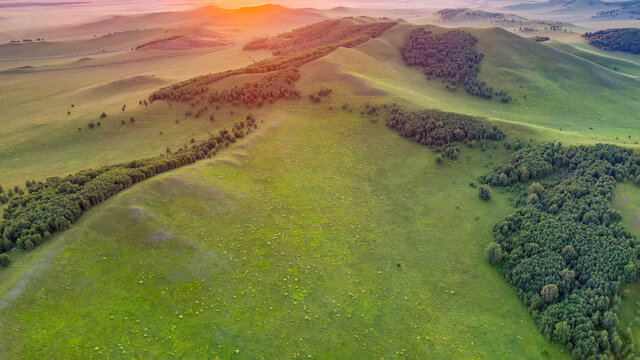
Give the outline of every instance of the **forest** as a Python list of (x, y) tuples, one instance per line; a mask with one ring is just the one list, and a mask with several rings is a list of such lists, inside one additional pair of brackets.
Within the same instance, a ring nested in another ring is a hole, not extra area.
[(236, 105), (240, 103), (251, 106), (253, 105), (260, 107), (266, 102), (272, 103), (279, 99), (296, 99), (300, 98), (300, 92), (294, 88), (294, 84), (300, 77), (298, 69), (286, 69), (271, 73), (267, 75), (259, 81), (245, 83), (243, 86), (219, 91), (214, 91), (208, 98), (209, 103), (227, 102)]
[(26, 181), (26, 191), (12, 196), (3, 212), (0, 228), (0, 254), (17, 247), (24, 250), (30, 250), (47, 240), (55, 233), (67, 229), (86, 211), (132, 185), (159, 174), (215, 155), (217, 151), (242, 138), (257, 128), (256, 119), (249, 114), (244, 121), (236, 122), (231, 131), (224, 129), (197, 144), (192, 139), (192, 144), (172, 153), (168, 148), (166, 154), (157, 157), (81, 171), (65, 177), (52, 177), (43, 181)]
[[(442, 79), (448, 83), (447, 87), (452, 86), (454, 90), (459, 86), (463, 87), (466, 92), (474, 96), (490, 99), (495, 95), (493, 89), (485, 83), (477, 80), (480, 70), (480, 64), (484, 56), (475, 49), (478, 40), (472, 35), (464, 31), (458, 30), (449, 31), (442, 34), (435, 34), (420, 27), (411, 33), (401, 51), (405, 63), (409, 66), (419, 66), (424, 68), (424, 72), (429, 79), (433, 77)], [(509, 102), (511, 99), (506, 92), (501, 91), (503, 102)]]
[(515, 289), (544, 335), (549, 339), (567, 345), (576, 359), (594, 359), (633, 358), (633, 341), (630, 329), (617, 329), (621, 286), (636, 281), (638, 274), (640, 245), (621, 223), (621, 215), (613, 209), (611, 203), (617, 182), (640, 182), (640, 155), (622, 147), (602, 144), (564, 147), (558, 143), (548, 143), (535, 146), (527, 146), (516, 152), (508, 162), (482, 178), (481, 182), (495, 186), (509, 187), (518, 195), (518, 209), (494, 226), (494, 242), (487, 247), (487, 261), (499, 264), (503, 276)]
[[(310, 26), (317, 35), (312, 47), (295, 39), (299, 39), (300, 34), (295, 32), (302, 29), (281, 35), (275, 38), (289, 38), (294, 39), (283, 43), (286, 49), (279, 52), (279, 56), (261, 61), (244, 68), (199, 76), (158, 90), (149, 97), (150, 101), (162, 100), (184, 102), (189, 102), (208, 91), (208, 85), (225, 78), (237, 75), (267, 73), (282, 70), (292, 71), (305, 64), (325, 56), (341, 47), (351, 48), (361, 44), (381, 34), (388, 29), (396, 25), (396, 22), (382, 22), (363, 25), (354, 24), (349, 20), (333, 20)], [(269, 48), (271, 41), (267, 38), (247, 44), (244, 49), (254, 49)], [(331, 29), (335, 27), (334, 23), (339, 23), (342, 30), (338, 33), (330, 33)], [(266, 88), (259, 91), (266, 92), (278, 91)], [(318, 36), (326, 32), (332, 35), (326, 37)], [(267, 85), (269, 81), (264, 81), (262, 85)], [(281, 40), (275, 40), (279, 45)]]
[(364, 38), (368, 39), (378, 37), (396, 23), (384, 22), (379, 22), (364, 24), (355, 24), (347, 19), (339, 20), (327, 20), (299, 28), (287, 33), (272, 37), (259, 38), (247, 43), (244, 47), (244, 50), (255, 50), (264, 49), (272, 51), (274, 56), (287, 55), (331, 44), (343, 42), (345, 39)]
[(458, 15), (465, 12), (469, 10), (468, 8), (446, 8), (448, 9), (443, 9), (436, 12), (437, 16), (438, 14), (440, 18), (440, 20), (444, 22), (452, 19)]
[(454, 113), (445, 112), (433, 109), (425, 110), (417, 112), (408, 112), (394, 106), (391, 110), (391, 115), (387, 120), (387, 126), (395, 130), (402, 136), (420, 144), (434, 148), (441, 148), (456, 142), (483, 140), (494, 140), (498, 141), (505, 138), (505, 134), (496, 127), (487, 128), (478, 118), (471, 116)]
[(582, 36), (592, 45), (607, 51), (618, 51), (629, 52), (635, 54), (640, 54), (640, 28), (620, 28), (618, 29), (609, 29), (586, 33)]

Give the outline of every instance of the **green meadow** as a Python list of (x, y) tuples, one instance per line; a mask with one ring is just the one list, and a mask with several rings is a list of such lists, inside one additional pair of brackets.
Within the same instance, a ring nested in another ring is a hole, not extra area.
[[(0, 293), (14, 292), (15, 300), (3, 303), (1, 347), (13, 358), (153, 358), (165, 354), (178, 358), (328, 358), (440, 358), (452, 356), (466, 358), (565, 358), (569, 355), (559, 347), (546, 342), (524, 308), (496, 270), (485, 262), (482, 255), (493, 224), (510, 210), (509, 195), (496, 192), (490, 202), (481, 202), (470, 182), (509, 154), (502, 148), (486, 150), (464, 149), (460, 160), (436, 165), (433, 151), (402, 139), (383, 125), (346, 112), (291, 106), (287, 111), (270, 114), (258, 134), (214, 159), (164, 174), (127, 190), (86, 214), (73, 228), (31, 253), (16, 259), (15, 264), (1, 272)], [(26, 278), (20, 274), (31, 267)]]
[[(460, 90), (450, 91), (438, 80), (427, 81), (421, 70), (404, 66), (398, 50), (414, 25), (402, 24), (354, 49), (342, 48), (301, 68), (303, 100), (279, 102), (259, 109), (225, 106), (211, 112), (217, 120), (184, 118), (189, 105), (158, 102), (145, 107), (136, 103), (157, 85), (146, 83), (131, 93), (108, 87), (106, 103), (80, 88), (70, 89), (61, 102), (45, 96), (37, 101), (55, 108), (55, 127), (32, 118), (21, 122), (28, 109), (12, 98), (10, 128), (0, 130), (2, 185), (22, 184), (24, 179), (66, 174), (79, 169), (155, 155), (203, 137), (253, 113), (258, 121), (258, 131), (210, 159), (160, 175), (127, 189), (89, 211), (68, 230), (30, 252), (11, 252), (12, 265), (0, 271), (0, 354), (7, 358), (100, 359), (204, 358), (237, 359), (353, 359), (569, 359), (570, 351), (544, 338), (524, 306), (496, 268), (484, 260), (484, 248), (493, 238), (493, 225), (514, 209), (515, 198), (506, 190), (493, 189), (490, 202), (478, 199), (477, 179), (513, 154), (499, 142), (488, 142), (486, 151), (461, 145), (459, 159), (436, 164), (434, 151), (400, 137), (380, 120), (375, 122), (359, 113), (363, 105), (396, 102), (409, 109), (431, 108), (481, 116), (505, 132), (510, 140), (586, 143), (609, 142), (633, 147), (640, 138), (640, 83), (633, 76), (640, 65), (631, 59), (606, 60), (596, 53), (592, 59), (554, 44), (540, 44), (497, 29), (469, 29), (479, 40), (478, 49), (486, 55), (480, 76), (494, 88), (508, 90), (515, 100), (508, 104), (471, 97)], [(216, 69), (236, 67), (267, 55), (234, 49), (222, 51), (217, 64), (213, 55), (184, 61), (183, 65), (161, 65), (153, 72), (166, 81), (177, 79), (181, 70), (197, 72), (213, 63)], [(640, 345), (640, 288), (634, 283), (624, 294), (619, 326), (631, 325)], [(623, 184), (615, 198), (630, 231), (640, 234), (636, 208), (640, 195), (636, 186)], [(324, 85), (334, 90), (330, 100), (313, 105), (305, 95), (317, 92)], [(90, 130), (85, 126), (104, 110), (109, 114), (102, 127)], [(79, 112), (66, 118), (67, 106), (82, 94)], [(236, 85), (241, 79), (229, 79), (218, 86)], [(353, 112), (340, 109), (345, 102)]]

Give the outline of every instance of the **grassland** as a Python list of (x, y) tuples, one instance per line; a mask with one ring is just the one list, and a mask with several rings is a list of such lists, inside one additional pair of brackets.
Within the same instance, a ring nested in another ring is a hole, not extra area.
[(626, 54), (620, 52), (608, 53), (586, 44), (559, 42), (555, 41), (548, 44), (551, 46), (580, 57), (612, 70), (637, 78), (640, 76), (640, 65), (637, 60), (640, 60), (640, 56), (626, 56)]
[[(510, 154), (500, 146), (484, 151), (464, 148), (458, 161), (436, 165), (433, 151), (401, 138), (381, 124), (338, 109), (346, 101), (355, 109), (368, 101), (398, 102), (410, 109), (431, 108), (483, 116), (513, 138), (588, 143), (606, 141), (634, 146), (638, 136), (638, 80), (560, 50), (493, 29), (471, 30), (486, 56), (480, 76), (495, 88), (506, 88), (517, 100), (507, 105), (447, 90), (439, 81), (428, 81), (418, 69), (405, 68), (397, 50), (413, 27), (405, 23), (355, 49), (342, 49), (303, 67), (299, 88), (306, 95), (325, 85), (334, 89), (331, 104), (312, 105), (304, 100), (256, 109), (220, 109), (213, 124), (206, 119), (183, 119), (184, 107), (159, 102), (145, 108), (136, 104), (153, 86), (145, 83), (134, 91), (122, 91), (116, 86), (102, 87), (112, 70), (123, 77), (155, 75), (160, 81), (171, 82), (204, 72), (239, 67), (267, 54), (235, 49), (158, 61), (110, 65), (85, 76), (79, 70), (60, 94), (40, 93), (23, 103), (20, 98), (39, 89), (36, 75), (23, 85), (16, 78), (0, 75), (0, 81), (11, 81), (23, 91), (6, 100), (0, 139), (0, 183), (8, 185), (97, 165), (156, 154), (220, 127), (251, 110), (259, 120), (260, 132), (216, 157), (154, 178), (128, 189), (88, 213), (70, 229), (30, 253), (12, 253), (13, 265), (0, 271), (0, 352), (8, 358), (247, 358), (475, 358), (568, 359), (568, 351), (543, 339), (524, 306), (496, 270), (483, 261), (484, 246), (491, 240), (493, 224), (514, 208), (508, 194), (494, 191), (491, 202), (481, 202), (470, 183)], [(104, 125), (91, 133), (85, 125), (103, 111), (110, 113)], [(632, 320), (635, 307), (622, 305), (621, 324)], [(635, 284), (625, 297), (625, 304), (640, 300)], [(45, 83), (65, 80), (65, 73), (50, 72)], [(121, 127), (118, 122), (131, 116), (137, 121)], [(69, 118), (66, 112), (71, 102), (78, 107)]]
[(483, 250), (493, 223), (510, 209), (508, 197), (498, 194), (488, 204), (477, 199), (477, 190), (468, 185), (491, 164), (505, 158), (506, 150), (464, 150), (459, 161), (436, 165), (432, 151), (400, 138), (381, 124), (344, 112), (292, 107), (286, 112), (276, 111), (268, 116), (261, 134), (218, 158), (163, 175), (129, 189), (87, 214), (79, 223), (53, 241), (15, 261), (15, 265), (2, 271), (1, 294), (22, 292), (16, 299), (3, 303), (1, 349), (11, 357), (110, 358), (149, 358), (164, 354), (186, 358), (218, 357), (223, 358), (346, 358), (366, 355), (371, 358), (431, 357), (486, 358), (497, 357), (542, 358), (542, 348), (554, 359), (568, 356), (544, 340), (510, 288), (483, 259)]
[[(144, 99), (162, 84), (171, 83), (188, 76), (231, 67), (247, 65), (268, 55), (266, 51), (244, 54), (237, 47), (215, 52), (197, 52), (178, 55), (160, 52), (152, 57), (137, 55), (138, 51), (113, 58), (81, 61), (70, 69), (37, 71), (24, 74), (0, 74), (0, 86), (13, 90), (0, 100), (2, 129), (0, 129), (0, 185), (23, 185), (26, 179), (33, 178), (43, 179), (52, 175), (63, 175), (85, 168), (156, 155), (164, 152), (167, 146), (174, 148), (184, 145), (193, 137), (204, 138), (211, 131), (216, 131), (243, 117), (246, 113), (231, 116), (227, 107), (214, 112), (217, 120), (212, 123), (207, 117), (196, 119), (184, 117), (189, 105), (171, 107), (166, 103), (147, 107), (138, 105), (139, 100)], [(89, 130), (88, 123), (102, 122), (102, 127)], [(107, 112), (107, 119), (98, 119), (102, 112)], [(62, 84), (54, 87), (45, 86), (41, 84)], [(127, 105), (126, 112), (121, 110), (123, 103)], [(136, 119), (133, 125), (129, 121), (132, 116)]]
[[(640, 236), (640, 193), (634, 184), (619, 184), (616, 190), (614, 205), (622, 214), (624, 223), (627, 229), (636, 236)], [(640, 352), (640, 283), (635, 283), (630, 285), (623, 291), (622, 304), (618, 315), (620, 320), (619, 329), (623, 330), (630, 327), (634, 336), (634, 342), (636, 349), (636, 353)]]
[[(485, 56), (479, 78), (497, 89), (507, 89), (515, 100), (507, 105), (468, 97), (463, 91), (451, 92), (438, 81), (428, 81), (418, 68), (405, 68), (397, 51), (414, 25), (402, 24), (357, 49), (341, 49), (328, 56), (326, 60), (339, 65), (342, 71), (365, 79), (371, 86), (384, 91), (394, 97), (407, 99), (418, 106), (477, 115), (536, 127), (546, 132), (549, 138), (562, 138), (570, 142), (592, 143), (600, 141), (631, 145), (640, 139), (640, 132), (636, 125), (640, 111), (640, 104), (636, 100), (640, 95), (640, 81), (562, 51), (517, 36), (500, 29), (469, 29), (479, 40), (477, 47)], [(435, 31), (447, 31), (441, 28), (427, 27)]]

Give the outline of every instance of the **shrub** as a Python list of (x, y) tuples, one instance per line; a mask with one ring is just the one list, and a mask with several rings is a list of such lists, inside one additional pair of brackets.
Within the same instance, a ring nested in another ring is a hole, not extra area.
[(491, 264), (496, 264), (501, 262), (503, 257), (502, 252), (502, 250), (501, 245), (495, 242), (490, 242), (485, 249), (485, 260)]
[(2, 253), (4, 254), (0, 254), (0, 268), (2, 268), (6, 267), (10, 265), (11, 261), (10, 257), (6, 254)]
[(491, 194), (490, 189), (487, 185), (483, 185), (479, 187), (479, 195), (480, 199), (485, 200), (485, 201), (490, 199), (491, 198)]

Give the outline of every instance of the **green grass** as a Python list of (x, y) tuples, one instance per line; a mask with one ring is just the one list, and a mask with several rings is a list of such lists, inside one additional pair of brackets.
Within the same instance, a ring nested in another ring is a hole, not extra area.
[[(7, 89), (7, 96), (0, 97), (0, 167), (0, 184), (5, 187), (24, 184), (27, 179), (43, 180), (50, 176), (62, 176), (83, 169), (156, 155), (164, 152), (167, 146), (174, 148), (184, 145), (193, 137), (200, 139), (206, 137), (209, 131), (216, 131), (244, 117), (246, 113), (230, 116), (228, 106), (218, 112), (213, 109), (201, 119), (185, 118), (185, 111), (192, 110), (188, 104), (155, 103), (146, 108), (137, 104), (160, 86), (156, 81), (148, 81), (132, 87), (118, 85), (115, 81), (140, 76), (172, 83), (188, 77), (242, 66), (271, 55), (264, 51), (245, 53), (236, 47), (218, 52), (154, 55), (155, 52), (132, 52), (112, 58), (91, 60), (86, 67), (82, 64), (70, 69), (54, 69), (23, 74), (0, 74), (0, 88)], [(92, 130), (88, 128), (89, 121), (100, 121), (103, 125)], [(216, 123), (210, 123), (207, 116), (212, 113), (216, 115)], [(98, 119), (102, 111), (109, 116), (105, 119)], [(132, 115), (136, 120), (135, 125), (128, 122)], [(127, 105), (126, 112), (120, 111), (123, 104)]]
[[(255, 139), (233, 148), (214, 159), (165, 174), (128, 189), (90, 212), (71, 229), (31, 253), (19, 257), (12, 266), (0, 272), (0, 299), (17, 286), (23, 291), (0, 312), (0, 348), (10, 358), (154, 358), (160, 356), (188, 358), (395, 358), (502, 358), (543, 359), (542, 348), (554, 359), (568, 357), (564, 350), (547, 342), (539, 333), (529, 314), (496, 270), (483, 261), (483, 250), (491, 235), (491, 225), (511, 210), (509, 198), (496, 192), (491, 202), (482, 202), (468, 183), (509, 154), (502, 150), (463, 149), (460, 160), (437, 166), (432, 151), (403, 139), (384, 126), (344, 112), (299, 106), (272, 113)], [(26, 276), (24, 268), (36, 269)]]
[(619, 52), (607, 53), (594, 47), (590, 47), (591, 49), (582, 47), (581, 44), (572, 44), (564, 42), (555, 41), (551, 41), (546, 44), (560, 50), (564, 51), (593, 62), (604, 67), (636, 78), (640, 76), (640, 63), (624, 58), (618, 57)]
[[(617, 185), (614, 201), (615, 208), (621, 212), (623, 217), (623, 221), (628, 231), (636, 236), (640, 236), (640, 192), (635, 184), (628, 183)], [(619, 320), (619, 330), (623, 331), (628, 327), (630, 327), (634, 336), (634, 342), (636, 353), (640, 353), (640, 283), (636, 282), (628, 286), (622, 293), (622, 303), (618, 314)]]
[[(416, 106), (483, 116), (500, 121), (533, 126), (545, 134), (543, 138), (557, 138), (566, 142), (581, 143), (609, 142), (635, 146), (635, 142), (640, 140), (640, 131), (637, 125), (640, 104), (636, 99), (640, 97), (640, 81), (565, 52), (518, 36), (497, 28), (483, 29), (466, 29), (479, 39), (477, 47), (485, 56), (480, 74), (480, 78), (496, 89), (508, 90), (514, 99), (511, 104), (503, 104), (496, 100), (490, 101), (468, 95), (460, 89), (456, 93), (446, 89), (439, 79), (428, 81), (419, 68), (406, 68), (398, 50), (408, 35), (417, 26), (409, 24), (401, 24), (387, 32), (382, 36), (354, 49), (341, 49), (329, 55), (325, 60), (340, 65), (341, 71), (363, 78), (372, 86), (386, 92), (391, 96), (411, 102)], [(428, 26), (431, 31), (447, 31), (451, 30)], [(312, 65), (305, 68), (310, 74), (316, 70)]]
[[(485, 152), (464, 147), (458, 161), (437, 166), (431, 150), (401, 138), (383, 125), (340, 110), (328, 111), (328, 103), (284, 102), (258, 110), (220, 109), (217, 122), (181, 118), (188, 105), (158, 103), (144, 109), (137, 106), (142, 89), (92, 100), (85, 96), (76, 116), (61, 119), (56, 115), (86, 89), (74, 81), (62, 96), (43, 96), (19, 106), (19, 94), (5, 100), (7, 126), (0, 130), (0, 184), (21, 184), (26, 178), (62, 175), (83, 168), (154, 155), (205, 135), (251, 112), (266, 121), (252, 138), (209, 160), (155, 177), (125, 191), (85, 214), (73, 227), (31, 253), (12, 253), (13, 264), (0, 272), (0, 353), (9, 358), (296, 358), (516, 358), (520, 359), (569, 358), (568, 351), (543, 339), (529, 314), (496, 268), (484, 263), (484, 247), (492, 238), (492, 225), (513, 210), (509, 197), (495, 190), (491, 201), (482, 203), (469, 183), (509, 156), (502, 146)], [(427, 81), (420, 70), (405, 67), (397, 51), (412, 25), (403, 25), (355, 49), (341, 49), (319, 61), (304, 66), (298, 87), (306, 94), (331, 86), (334, 109), (346, 101), (356, 108), (367, 102), (397, 102), (410, 109), (433, 108), (486, 117), (506, 132), (510, 139), (560, 140), (566, 143), (614, 142), (633, 146), (638, 137), (639, 81), (548, 46), (493, 29), (472, 30), (486, 56), (481, 76), (497, 89), (508, 89), (517, 100), (508, 105), (446, 90), (439, 81)], [(161, 78), (175, 78), (205, 67), (226, 69), (235, 59), (231, 50), (216, 63), (214, 55), (157, 68)], [(632, 284), (621, 308), (621, 325), (630, 322), (636, 312), (640, 289)], [(103, 111), (109, 113), (105, 126), (91, 132), (86, 127), (88, 117)], [(118, 120), (133, 115), (137, 120), (121, 129)], [(94, 82), (102, 81), (106, 68), (91, 75)], [(25, 94), (38, 84), (23, 83), (19, 89)], [(54, 114), (38, 118), (25, 115), (45, 113), (50, 105)], [(636, 199), (639, 194), (629, 189), (622, 198)], [(119, 108), (125, 101), (130, 109), (122, 115)], [(150, 73), (139, 67), (126, 74)], [(385, 91), (387, 96), (368, 96)]]

